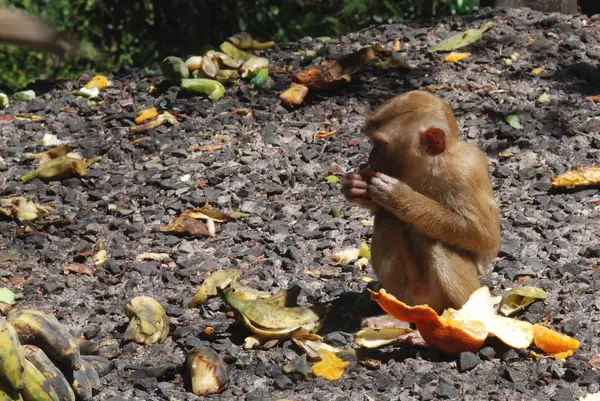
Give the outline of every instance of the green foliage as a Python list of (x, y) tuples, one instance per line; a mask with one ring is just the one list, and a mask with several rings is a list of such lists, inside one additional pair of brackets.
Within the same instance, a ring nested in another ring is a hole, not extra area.
[(145, 68), (151, 63), (170, 55), (182, 57), (202, 53), (206, 45), (216, 45), (238, 31), (248, 31), (259, 40), (275, 40), (283, 45), (306, 36), (318, 37), (327, 36), (334, 37), (375, 24), (399, 22), (427, 16), (470, 12), (478, 6), (479, 0), (289, 0), (285, 1), (267, 0), (205, 0), (198, 2), (186, 0), (136, 0), (124, 3), (119, 0), (7, 0), (8, 4), (44, 18), (56, 29), (92, 45), (101, 53), (100, 62), (68, 59), (57, 61), (53, 55), (4, 45), (0, 54), (0, 82), (17, 89), (38, 78), (52, 77), (56, 78), (75, 77), (84, 71), (103, 73), (130, 66)]

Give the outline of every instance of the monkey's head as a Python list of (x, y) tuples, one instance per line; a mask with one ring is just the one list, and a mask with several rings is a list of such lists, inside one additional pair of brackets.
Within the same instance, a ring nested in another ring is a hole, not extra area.
[(385, 103), (369, 116), (365, 125), (364, 131), (374, 145), (369, 158), (369, 165), (374, 170), (398, 177), (407, 168), (417, 168), (424, 163), (429, 164), (438, 160), (459, 141), (457, 122), (451, 109), (443, 100), (425, 91), (412, 91), (394, 98)]

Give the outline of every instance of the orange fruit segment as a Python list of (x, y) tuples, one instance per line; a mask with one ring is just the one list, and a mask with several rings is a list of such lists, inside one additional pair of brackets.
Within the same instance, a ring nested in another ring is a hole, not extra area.
[(556, 354), (562, 353), (570, 351), (575, 352), (579, 347), (579, 341), (573, 338), (540, 325), (536, 324), (534, 326), (534, 342), (536, 347), (547, 353)]

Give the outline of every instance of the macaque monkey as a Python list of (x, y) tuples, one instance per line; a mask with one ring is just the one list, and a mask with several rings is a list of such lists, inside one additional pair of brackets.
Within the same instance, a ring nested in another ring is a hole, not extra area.
[(16, 10), (4, 8), (0, 8), (0, 44), (7, 44), (20, 46), (42, 51), (54, 53), (62, 57), (69, 53), (79, 53), (78, 45), (76, 42), (67, 40), (49, 26), (41, 19)]
[(342, 191), (348, 201), (369, 208), (375, 216), (371, 250), (372, 264), (380, 282), (387, 291), (409, 305), (427, 304), (439, 313), (449, 307), (460, 308), (480, 285), (480, 276), (486, 273), (500, 246), (500, 219), (489, 176), (486, 155), (474, 146), (460, 140), (457, 122), (449, 106), (436, 96), (424, 91), (412, 91), (389, 100), (368, 117), (364, 130), (373, 145), (367, 168), (347, 174), (342, 181)]

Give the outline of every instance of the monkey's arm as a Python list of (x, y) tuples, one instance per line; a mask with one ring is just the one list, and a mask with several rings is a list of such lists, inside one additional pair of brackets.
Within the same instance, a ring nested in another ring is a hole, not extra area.
[(378, 172), (371, 180), (368, 190), (373, 200), (403, 221), (410, 224), (427, 236), (452, 246), (462, 249), (475, 252), (487, 252), (496, 250), (499, 245), (499, 223), (496, 228), (496, 219), (492, 216), (487, 216), (485, 210), (479, 210), (478, 204), (463, 208), (462, 214), (448, 208), (436, 201), (414, 190), (407, 184), (395, 178)]

